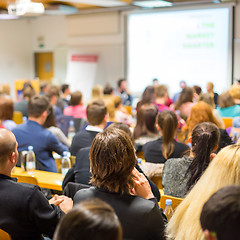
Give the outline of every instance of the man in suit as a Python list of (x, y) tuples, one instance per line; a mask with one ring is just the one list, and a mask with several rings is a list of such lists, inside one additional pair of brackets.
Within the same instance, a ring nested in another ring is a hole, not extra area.
[(96, 100), (87, 105), (87, 117), (89, 124), (86, 128), (75, 135), (72, 141), (70, 148), (71, 155), (72, 155), (76, 156), (77, 152), (81, 149), (90, 146), (94, 138), (97, 134), (98, 133), (103, 131), (103, 130), (106, 126), (108, 116), (107, 112), (107, 108), (102, 100)]
[(62, 210), (66, 213), (72, 208), (72, 200), (63, 196), (56, 196), (52, 199), (48, 201), (41, 192), (39, 187), (34, 185), (29, 184), (17, 183), (15, 178), (11, 178), (11, 171), (16, 165), (18, 158), (17, 142), (15, 136), (9, 131), (5, 129), (0, 129), (0, 207), (0, 228), (9, 233), (14, 240), (21, 240), (23, 239), (28, 240), (32, 239), (37, 240), (42, 240), (42, 233), (52, 237), (55, 229), (60, 217), (60, 209), (54, 205), (59, 205)]
[(50, 131), (46, 129), (42, 126), (44, 123), (48, 115), (49, 102), (46, 96), (40, 95), (36, 95), (30, 99), (28, 106), (28, 111), (29, 117), (27, 122), (17, 126), (12, 132), (13, 132), (19, 144), (18, 147), (18, 151), (22, 151), (27, 150), (29, 145), (33, 146), (33, 149), (36, 156), (37, 162), (37, 169), (53, 172), (57, 172), (57, 169), (55, 161), (52, 155), (53, 151), (58, 153), (62, 155), (63, 151), (68, 151), (68, 147), (62, 144)]

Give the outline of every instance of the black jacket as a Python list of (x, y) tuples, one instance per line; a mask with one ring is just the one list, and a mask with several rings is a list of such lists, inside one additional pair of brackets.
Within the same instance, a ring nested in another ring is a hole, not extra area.
[(60, 217), (60, 211), (55, 205), (50, 205), (48, 201), (41, 192), (39, 187), (34, 185), (29, 184), (17, 183), (14, 179), (9, 177), (5, 175), (0, 174), (0, 228), (9, 233), (13, 240), (38, 240), (42, 239), (42, 234), (45, 234), (51, 237), (53, 236), (55, 229)]

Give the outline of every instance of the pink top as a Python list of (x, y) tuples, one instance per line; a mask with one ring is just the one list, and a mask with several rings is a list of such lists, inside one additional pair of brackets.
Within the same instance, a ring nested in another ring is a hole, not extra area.
[(73, 116), (75, 118), (82, 118), (86, 119), (87, 118), (86, 113), (86, 107), (82, 105), (78, 105), (74, 106), (68, 106), (68, 107), (64, 109), (64, 115), (69, 116)]

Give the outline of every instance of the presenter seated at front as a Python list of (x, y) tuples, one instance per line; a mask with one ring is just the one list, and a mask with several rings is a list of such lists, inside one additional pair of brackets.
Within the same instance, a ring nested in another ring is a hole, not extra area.
[(27, 122), (17, 126), (12, 132), (13, 132), (17, 140), (18, 144), (18, 151), (22, 151), (27, 150), (30, 145), (32, 146), (36, 156), (37, 164), (37, 169), (42, 170), (53, 172), (57, 172), (57, 169), (55, 161), (52, 155), (52, 152), (55, 152), (61, 155), (64, 151), (68, 151), (68, 147), (62, 144), (50, 131), (46, 129), (42, 126), (47, 118), (49, 106), (50, 106), (49, 101), (46, 96), (40, 95), (36, 95), (30, 99), (28, 106), (28, 111), (29, 117)]
[(164, 222), (165, 218), (155, 199), (150, 186), (146, 178), (134, 168), (136, 163), (136, 157), (134, 148), (130, 137), (122, 130), (114, 128), (107, 128), (101, 133), (97, 134), (92, 143), (90, 151), (90, 167), (92, 175), (91, 183), (95, 187), (79, 190), (74, 197), (74, 204), (78, 203), (91, 198), (98, 198), (108, 203), (115, 211), (122, 225), (123, 231), (123, 239), (142, 240), (160, 240), (164, 239)]
[(17, 183), (15, 179), (11, 178), (11, 172), (17, 163), (18, 157), (17, 143), (14, 135), (8, 130), (4, 129), (0, 129), (0, 197), (0, 228), (10, 234), (11, 238), (14, 240), (42, 240), (42, 234), (46, 234), (47, 236), (52, 237), (60, 217), (61, 210), (54, 205), (58, 205), (66, 214), (72, 207), (72, 200), (64, 196), (56, 196), (52, 199), (48, 201), (41, 192), (39, 187), (34, 185), (21, 183)]

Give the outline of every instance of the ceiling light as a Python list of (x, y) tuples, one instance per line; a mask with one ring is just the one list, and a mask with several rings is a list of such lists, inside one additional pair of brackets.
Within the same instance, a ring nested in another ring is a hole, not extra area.
[(173, 5), (172, 3), (167, 1), (161, 0), (151, 0), (149, 1), (134, 1), (133, 4), (140, 7), (147, 8), (165, 7), (168, 7)]
[(11, 15), (4, 13), (6, 14), (0, 14), (0, 20), (7, 20), (14, 19), (18, 19), (19, 17), (15, 15)]

